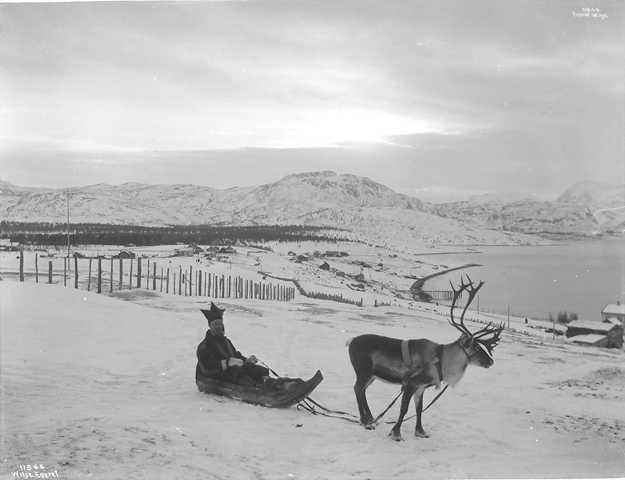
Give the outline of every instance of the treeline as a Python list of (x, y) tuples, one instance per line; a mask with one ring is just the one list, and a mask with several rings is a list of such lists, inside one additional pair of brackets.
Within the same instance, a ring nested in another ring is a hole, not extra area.
[[(343, 229), (313, 226), (288, 225), (236, 226), (192, 225), (172, 225), (160, 227), (135, 226), (131, 225), (112, 225), (88, 223), (70, 224), (70, 244), (130, 245), (143, 246), (166, 244), (174, 244), (180, 242), (188, 244), (233, 244), (238, 242), (249, 243), (261, 243), (269, 241), (335, 241), (343, 239)], [(9, 239), (13, 242), (36, 245), (65, 245), (67, 241), (67, 225), (62, 223), (17, 222), (1, 221), (0, 226), (0, 238)]]

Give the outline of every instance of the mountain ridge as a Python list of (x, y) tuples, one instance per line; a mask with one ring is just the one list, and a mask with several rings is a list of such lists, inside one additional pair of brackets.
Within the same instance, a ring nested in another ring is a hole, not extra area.
[[(602, 230), (604, 217), (596, 218), (592, 209), (609, 199), (613, 204), (618, 195), (603, 185), (599, 195), (586, 184), (569, 188), (555, 202), (530, 199), (505, 202), (495, 196), (442, 204), (429, 204), (365, 177), (326, 171), (290, 174), (274, 182), (255, 186), (221, 189), (193, 184), (148, 184), (129, 182), (118, 185), (102, 183), (67, 189), (48, 189), (21, 187), (0, 180), (0, 220), (64, 222), (66, 217), (66, 196), (69, 189), (72, 221), (84, 223), (108, 223), (146, 225), (230, 224), (234, 225), (289, 224), (344, 226), (366, 237), (386, 242), (395, 242), (400, 235), (424, 244), (459, 243), (523, 243), (535, 241), (525, 235), (562, 235), (585, 236)], [(612, 228), (619, 228), (621, 211), (615, 210), (605, 224)]]

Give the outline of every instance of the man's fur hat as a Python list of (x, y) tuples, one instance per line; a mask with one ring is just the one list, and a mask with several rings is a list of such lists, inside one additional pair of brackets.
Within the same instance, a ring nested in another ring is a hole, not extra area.
[(216, 306), (212, 301), (210, 309), (201, 309), (201, 311), (204, 315), (208, 321), (209, 324), (213, 321), (217, 319), (223, 319), (223, 313), (226, 309), (221, 309)]

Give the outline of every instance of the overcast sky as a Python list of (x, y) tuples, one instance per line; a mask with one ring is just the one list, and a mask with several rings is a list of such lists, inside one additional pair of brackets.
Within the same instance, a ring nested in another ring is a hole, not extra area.
[(492, 191), (532, 192), (544, 197), (555, 196), (576, 181), (590, 179), (625, 184), (625, 1), (398, 1), (286, 0), (282, 1), (138, 3), (0, 4), (0, 179), (17, 184), (60, 187), (104, 182), (193, 183), (221, 188), (272, 182), (289, 173), (326, 169), (366, 176), (401, 191), (432, 199)]

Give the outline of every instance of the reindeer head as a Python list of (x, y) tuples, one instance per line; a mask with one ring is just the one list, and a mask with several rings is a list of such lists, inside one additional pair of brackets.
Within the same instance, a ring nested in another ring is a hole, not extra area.
[[(472, 364), (487, 368), (493, 365), (494, 361), (492, 354), (494, 348), (499, 341), (503, 326), (494, 326), (491, 322), (483, 328), (473, 333), (465, 326), (464, 321), (465, 313), (484, 282), (480, 281), (476, 287), (471, 279), (466, 275), (467, 283), (461, 278), (461, 283), (457, 290), (450, 281), (453, 294), (452, 304), (450, 308), (450, 324), (460, 331), (462, 335), (457, 341), (459, 345), (467, 356), (470, 364)], [(468, 294), (468, 298), (460, 316), (459, 323), (454, 318), (454, 310), (456, 307), (456, 303), (465, 290)]]

